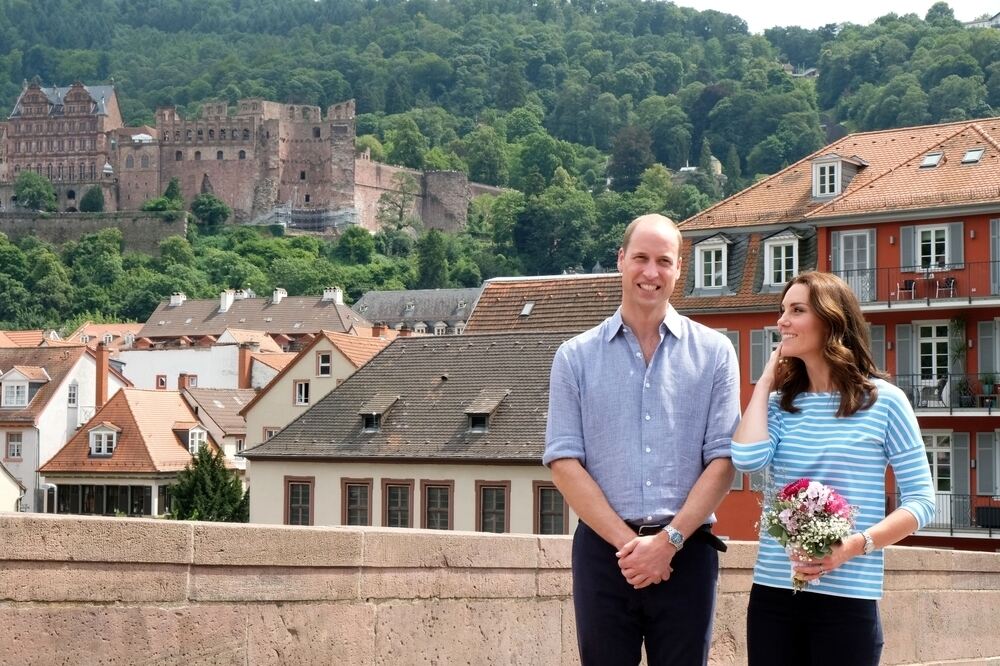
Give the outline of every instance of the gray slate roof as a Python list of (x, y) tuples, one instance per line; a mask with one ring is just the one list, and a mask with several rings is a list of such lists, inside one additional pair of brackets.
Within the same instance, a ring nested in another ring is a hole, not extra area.
[[(540, 464), (544, 446), (550, 364), (559, 345), (574, 333), (523, 332), (456, 336), (398, 337), (389, 346), (276, 436), (244, 453), (248, 459), (329, 459), (483, 461)], [(485, 433), (469, 433), (468, 407), (481, 408), (484, 398), (500, 397)], [(389, 398), (396, 398), (383, 414), (380, 432), (362, 432), (362, 412), (372, 413), (374, 402), (384, 409)]]
[[(93, 112), (96, 115), (107, 115), (107, 101), (116, 93), (113, 85), (103, 85), (89, 86), (85, 85), (84, 88), (96, 105)], [(59, 87), (55, 86), (41, 86), (41, 90), (45, 95), (52, 107), (49, 115), (62, 115), (64, 111), (64, 98), (71, 88), (70, 86)], [(21, 100), (20, 95), (10, 117), (16, 117), (21, 115)]]
[(277, 305), (268, 298), (255, 298), (235, 299), (226, 313), (219, 313), (219, 299), (203, 299), (187, 300), (179, 306), (170, 306), (168, 301), (162, 302), (152, 314), (136, 337), (152, 338), (187, 336), (220, 335), (228, 328), (262, 331), (272, 334), (298, 335), (326, 330), (347, 333), (355, 325), (370, 327), (370, 322), (355, 313), (346, 305), (323, 300), (322, 296), (283, 297)]
[(217, 442), (221, 442), (223, 437), (229, 435), (241, 435), (246, 433), (246, 422), (240, 412), (258, 393), (252, 389), (231, 389), (189, 388), (182, 392), (183, 397), (195, 412), (201, 422), (209, 428)]
[(429, 325), (442, 320), (452, 327), (457, 323), (467, 321), (474, 305), (480, 294), (481, 287), (471, 288), (380, 291), (368, 291), (351, 307), (356, 313), (372, 322), (384, 322), (390, 326), (406, 323), (412, 328), (415, 323), (424, 322)]

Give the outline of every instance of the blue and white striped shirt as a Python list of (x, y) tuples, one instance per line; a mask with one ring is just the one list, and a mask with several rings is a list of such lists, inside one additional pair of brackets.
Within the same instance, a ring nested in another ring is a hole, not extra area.
[(670, 307), (660, 329), (660, 342), (647, 366), (637, 338), (623, 322), (620, 310), (596, 327), (564, 343), (556, 353), (551, 370), (548, 422), (543, 464), (565, 458), (577, 458), (604, 493), (611, 507), (624, 519), (649, 522), (670, 519), (680, 510), (694, 484), (712, 459), (730, 457), (730, 440), (739, 418), (739, 388), (738, 365), (733, 345), (720, 333), (686, 318)]
[[(873, 407), (843, 418), (836, 417), (840, 398), (839, 393), (802, 393), (793, 402), (800, 411), (794, 414), (781, 410), (776, 392), (770, 396), (768, 411), (769, 441), (732, 444), (733, 461), (738, 470), (753, 473), (770, 465), (770, 481), (777, 490), (798, 478), (807, 478), (833, 487), (851, 504), (857, 506), (856, 530), (864, 530), (879, 522), (885, 515), (885, 474), (887, 463), (892, 466), (901, 495), (900, 507), (912, 513), (921, 527), (930, 521), (935, 511), (933, 485), (917, 420), (904, 393), (898, 388), (880, 379), (873, 379), (879, 395)], [(871, 554), (856, 557), (808, 586), (807, 591), (863, 599), (881, 599), (883, 583), (883, 552), (878, 550)], [(754, 583), (791, 590), (791, 562), (784, 550), (773, 537), (765, 533), (761, 537), (758, 557), (754, 572)]]

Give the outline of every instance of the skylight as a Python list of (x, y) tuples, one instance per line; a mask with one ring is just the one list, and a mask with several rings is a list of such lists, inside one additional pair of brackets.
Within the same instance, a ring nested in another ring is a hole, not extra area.
[(920, 165), (920, 168), (928, 168), (937, 167), (943, 156), (943, 152), (932, 152), (925, 155)]
[(532, 300), (525, 303), (519, 316), (529, 316), (533, 310), (535, 304)]
[(962, 164), (974, 164), (979, 162), (984, 153), (985, 148), (974, 148), (966, 151), (962, 160)]

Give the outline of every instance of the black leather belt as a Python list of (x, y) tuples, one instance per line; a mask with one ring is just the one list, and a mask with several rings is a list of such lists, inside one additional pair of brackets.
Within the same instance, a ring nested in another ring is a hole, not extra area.
[[(685, 540), (688, 542), (697, 541), (707, 544), (719, 552), (727, 552), (727, 545), (722, 540), (712, 533), (710, 524), (703, 524)], [(626, 521), (626, 523), (638, 536), (648, 536), (657, 534), (662, 531), (670, 523), (646, 523), (630, 522)]]

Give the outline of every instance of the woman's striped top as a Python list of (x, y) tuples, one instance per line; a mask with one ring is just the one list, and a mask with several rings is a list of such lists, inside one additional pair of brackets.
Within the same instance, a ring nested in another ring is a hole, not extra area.
[[(880, 521), (885, 515), (885, 473), (887, 464), (892, 465), (901, 497), (900, 507), (911, 512), (921, 527), (932, 519), (935, 509), (933, 487), (928, 463), (916, 418), (904, 392), (881, 379), (873, 379), (878, 395), (875, 405), (848, 417), (838, 418), (839, 393), (802, 393), (793, 404), (801, 411), (791, 414), (780, 408), (776, 392), (770, 396), (768, 411), (769, 440), (752, 443), (732, 443), (732, 458), (737, 470), (751, 472), (768, 468), (768, 480), (775, 492), (796, 479), (807, 478), (833, 487), (858, 509), (856, 528), (859, 532)], [(856, 557), (808, 586), (807, 591), (854, 598), (879, 599), (883, 594), (883, 552), (878, 550), (871, 554)], [(791, 562), (784, 550), (771, 535), (762, 532), (754, 577), (755, 584), (791, 589)]]

